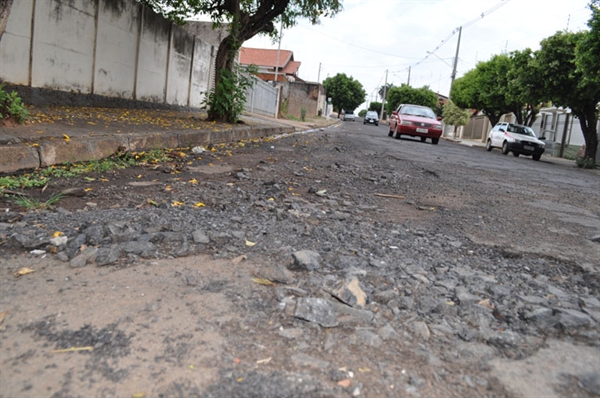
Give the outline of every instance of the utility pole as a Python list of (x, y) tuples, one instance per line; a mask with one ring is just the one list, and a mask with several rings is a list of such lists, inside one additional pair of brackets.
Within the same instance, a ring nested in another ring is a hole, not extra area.
[[(457, 67), (459, 52), (461, 37), (462, 31), (462, 27), (463, 26), (459, 27), (459, 33), (457, 45), (456, 52), (454, 60), (453, 71), (451, 77), (451, 81), (450, 90), (451, 91), (456, 75)], [(450, 98), (450, 93), (449, 91), (449, 95), (448, 98)]]
[(321, 63), (319, 63), (318, 77), (317, 82), (320, 83), (320, 77), (321, 67)]
[(280, 57), (280, 50), (282, 34), (283, 26), (283, 19), (282, 19), (280, 27), (279, 35), (279, 39), (277, 52), (275, 70), (275, 76), (273, 84), (273, 86), (276, 86), (278, 78), (278, 72)]
[(408, 69), (408, 76), (407, 85), (410, 86), (410, 82), (411, 70), (411, 66), (409, 66)]
[(384, 117), (384, 108), (385, 102), (387, 95), (387, 84), (388, 70), (386, 70), (386, 76), (385, 81), (383, 94), (381, 111), (380, 120), (384, 120), (383, 115)]

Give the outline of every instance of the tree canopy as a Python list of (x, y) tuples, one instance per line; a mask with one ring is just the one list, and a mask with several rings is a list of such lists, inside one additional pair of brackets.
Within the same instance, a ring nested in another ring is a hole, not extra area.
[(587, 63), (589, 59), (600, 60), (600, 55), (593, 53), (593, 48), (598, 46), (600, 36), (598, 31), (600, 14), (596, 8), (594, 17), (591, 22), (592, 30), (573, 33), (569, 32), (558, 32), (554, 35), (543, 40), (535, 58), (538, 80), (544, 98), (550, 101), (556, 106), (568, 107), (578, 119), (585, 139), (586, 147), (584, 157), (593, 160), (595, 159), (598, 145), (597, 126), (600, 98), (600, 79), (598, 71), (598, 63), (593, 66)]
[(334, 111), (340, 112), (342, 110), (353, 111), (365, 100), (366, 92), (361, 83), (343, 73), (339, 73), (333, 77), (328, 78), (324, 80), (323, 84), (325, 91), (327, 97), (331, 97)]
[(437, 106), (438, 99), (437, 95), (430, 89), (426, 86), (419, 88), (414, 88), (406, 84), (402, 84), (401, 86), (392, 87), (388, 93), (386, 107), (388, 114), (395, 109), (401, 104), (410, 104), (426, 106), (433, 109)]
[(458, 107), (452, 100), (448, 100), (444, 105), (442, 114), (445, 124), (454, 126), (456, 132), (456, 127), (468, 125), (471, 115), (469, 110)]
[[(158, 13), (175, 22), (182, 24), (185, 20), (200, 14), (209, 16), (216, 27), (226, 23), (229, 34), (220, 44), (216, 56), (216, 85), (214, 98), (220, 99), (219, 104), (227, 103), (228, 92), (222, 87), (228, 84), (222, 78), (222, 70), (228, 71), (223, 78), (230, 81), (237, 53), (243, 43), (258, 34), (267, 34), (276, 37), (278, 33), (273, 21), (281, 21), (284, 29), (294, 26), (299, 18), (307, 18), (313, 23), (317, 23), (321, 17), (333, 16), (342, 10), (341, 0), (138, 0)], [(209, 119), (235, 122), (226, 113), (218, 112), (211, 108), (209, 112)]]

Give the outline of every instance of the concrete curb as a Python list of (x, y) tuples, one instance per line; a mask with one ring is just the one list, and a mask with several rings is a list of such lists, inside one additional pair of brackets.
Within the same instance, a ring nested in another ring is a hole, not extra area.
[(261, 126), (240, 126), (240, 127), (217, 132), (211, 131), (184, 131), (172, 133), (165, 133), (155, 132), (140, 134), (126, 134), (103, 137), (88, 137), (82, 138), (74, 136), (68, 142), (63, 140), (44, 141), (37, 146), (31, 146), (21, 143), (11, 143), (0, 146), (0, 172), (9, 173), (22, 170), (53, 166), (59, 164), (103, 159), (113, 154), (122, 148), (132, 151), (152, 150), (158, 148), (168, 148), (189, 147), (221, 143), (227, 143), (288, 133), (297, 131), (296, 127), (286, 126), (265, 127)]

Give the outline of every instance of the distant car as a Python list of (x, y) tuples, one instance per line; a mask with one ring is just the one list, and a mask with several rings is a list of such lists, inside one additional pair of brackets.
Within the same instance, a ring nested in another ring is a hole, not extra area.
[(511, 151), (516, 158), (520, 155), (532, 156), (533, 160), (539, 161), (545, 150), (545, 143), (542, 141), (545, 137), (537, 138), (533, 130), (530, 127), (504, 122), (498, 124), (489, 132), (486, 146), (486, 150), (490, 151), (494, 148), (501, 148), (503, 154), (506, 155)]
[(379, 122), (379, 120), (377, 112), (373, 111), (368, 111), (365, 116), (363, 122), (363, 124), (368, 124), (366, 123), (373, 124), (376, 126), (378, 126)]
[(420, 137), (421, 142), (425, 142), (427, 138), (430, 138), (433, 145), (437, 145), (442, 134), (441, 118), (437, 117), (431, 108), (423, 106), (408, 104), (401, 104), (391, 115), (389, 121), (389, 137), (394, 136), (398, 139), (403, 135), (415, 137)]
[(342, 114), (342, 120), (345, 121), (349, 120), (350, 121), (355, 121), (355, 116), (353, 112), (351, 111), (347, 111)]

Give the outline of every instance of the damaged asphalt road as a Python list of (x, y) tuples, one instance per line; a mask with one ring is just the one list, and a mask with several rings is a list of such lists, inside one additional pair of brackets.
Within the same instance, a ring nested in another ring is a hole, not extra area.
[[(184, 155), (168, 164), (130, 168), (81, 179), (64, 179), (29, 195), (50, 195), (73, 187), (84, 188), (85, 195), (64, 197), (53, 210), (26, 213), (4, 197), (0, 205), (0, 254), (0, 353), (0, 396), (157, 396), (242, 397), (553, 396), (597, 396), (600, 391), (599, 335), (600, 307), (600, 178), (597, 173), (524, 158), (515, 158), (443, 141), (438, 145), (388, 137), (386, 128), (344, 123), (334, 128), (214, 148), (215, 152), (183, 149)], [(15, 276), (25, 266), (33, 272)]]

